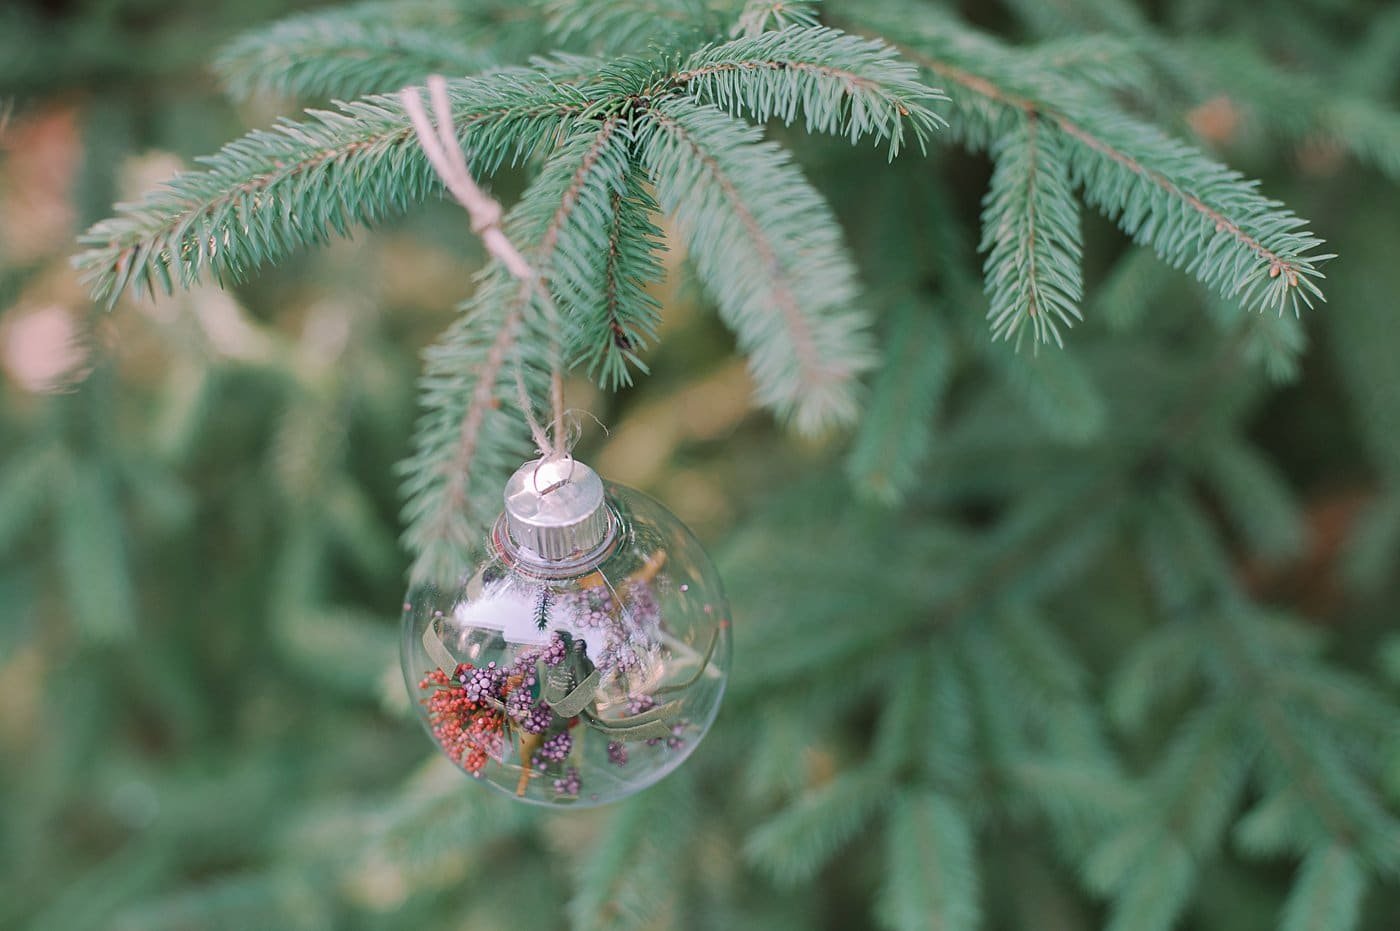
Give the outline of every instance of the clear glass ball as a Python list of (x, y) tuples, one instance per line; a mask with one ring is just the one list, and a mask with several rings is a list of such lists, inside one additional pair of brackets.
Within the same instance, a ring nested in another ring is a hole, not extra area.
[(689, 529), (659, 503), (635, 490), (605, 482), (606, 541), (583, 560), (540, 561), (523, 558), (504, 515), (496, 522), (484, 561), (454, 590), (426, 586), (411, 592), (405, 607), (401, 656), (405, 681), (423, 723), (441, 750), (467, 774), (517, 799), (542, 805), (583, 807), (612, 802), (650, 786), (682, 764), (712, 725), (724, 691), (731, 657), (728, 607), (714, 566)]

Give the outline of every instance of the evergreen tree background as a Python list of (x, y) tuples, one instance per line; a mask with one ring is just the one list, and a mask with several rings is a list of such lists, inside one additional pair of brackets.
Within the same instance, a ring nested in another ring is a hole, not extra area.
[[(333, 8), (271, 0), (193, 5), (161, 0), (31, 0), (0, 9), (0, 571), (0, 927), (44, 929), (485, 928), (1392, 929), (1400, 925), (1400, 637), (1392, 620), (1400, 598), (1400, 223), (1400, 8), (1385, 3), (1078, 0), (947, 5), (898, 0), (767, 3), (738, 0), (423, 0)], [(562, 332), (571, 403), (606, 422), (578, 450), (606, 476), (653, 492), (696, 528), (719, 558), (734, 607), (737, 668), (717, 726), (685, 769), (630, 802), (589, 813), (537, 813), (473, 786), (423, 740), (395, 668), (403, 586), (461, 561), (508, 469), (529, 451), (512, 377), (477, 379), (502, 332), (532, 364)], [(520, 298), (440, 193), (392, 96), (308, 118), (298, 108), (394, 90), (445, 73), (475, 171), (512, 210), (507, 226), (547, 272), (562, 320)], [(484, 397), (473, 468), (450, 487), (465, 411)], [(193, 161), (282, 113), (301, 121)], [(140, 203), (91, 229), (75, 273), (73, 240), (122, 200)], [(140, 201), (179, 168), (201, 170)], [(132, 285), (174, 296), (132, 300)]]

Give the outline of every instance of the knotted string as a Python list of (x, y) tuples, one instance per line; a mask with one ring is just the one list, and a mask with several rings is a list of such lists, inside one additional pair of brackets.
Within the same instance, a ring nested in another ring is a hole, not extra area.
[[(446, 81), (441, 75), (432, 75), (426, 82), (437, 124), (435, 129), (416, 88), (403, 88), (400, 97), (424, 152), (434, 170), (456, 202), (469, 213), (472, 231), (480, 237), (488, 253), (501, 262), (510, 274), (521, 282), (522, 291), (539, 300), (557, 323), (558, 314), (548, 290), (539, 274), (502, 229), (503, 208), (473, 180), (456, 133)], [(517, 363), (516, 382), (522, 412), (543, 460), (558, 460), (568, 455), (570, 446), (566, 416), (563, 381), (557, 342), (552, 348), (550, 390), (553, 418), (547, 430), (536, 420), (521, 370)]]

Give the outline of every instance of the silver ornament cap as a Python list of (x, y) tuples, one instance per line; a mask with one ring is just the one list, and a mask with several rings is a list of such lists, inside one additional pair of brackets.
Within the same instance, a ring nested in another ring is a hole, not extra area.
[(604, 546), (611, 532), (611, 521), (605, 499), (603, 482), (595, 471), (570, 456), (552, 460), (538, 459), (523, 464), (507, 481), (504, 497), (507, 534), (524, 559), (546, 565), (556, 563), (572, 563)]

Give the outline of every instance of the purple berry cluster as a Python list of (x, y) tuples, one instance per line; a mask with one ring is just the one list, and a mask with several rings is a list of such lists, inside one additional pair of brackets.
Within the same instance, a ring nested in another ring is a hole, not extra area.
[(522, 721), (534, 710), (535, 704), (533, 691), (526, 687), (520, 687), (511, 692), (505, 703), (506, 712), (512, 720), (518, 722)]
[(537, 767), (540, 761), (553, 762), (557, 763), (562, 762), (568, 757), (572, 749), (573, 739), (567, 731), (555, 734), (544, 741), (536, 755)]
[(538, 681), (537, 664), (542, 655), (540, 650), (525, 650), (519, 654), (509, 668), (508, 678), (515, 681), (514, 686), (505, 700), (505, 712), (524, 732), (537, 735), (545, 733), (553, 722), (554, 716), (547, 702), (538, 698)]
[(536, 681), (536, 671), (537, 663), (541, 656), (541, 650), (527, 649), (517, 655), (510, 668), (510, 676), (520, 676), (526, 686), (533, 686)]
[(609, 635), (606, 640), (598, 658), (598, 666), (606, 671), (608, 680), (620, 673), (640, 672), (656, 661), (657, 650), (655, 644), (645, 641), (630, 640)]
[(505, 671), (499, 668), (494, 661), (483, 667), (478, 667), (463, 674), (462, 681), (468, 701), (483, 702), (487, 697), (498, 698), (506, 677)]
[(547, 666), (553, 668), (563, 662), (567, 654), (567, 648), (562, 635), (557, 631), (553, 631), (550, 641), (543, 651), (543, 658)]
[(611, 589), (605, 586), (599, 586), (582, 590), (567, 597), (576, 624), (586, 629), (601, 630), (612, 624), (617, 608)]
[(586, 638), (605, 685), (618, 675), (643, 671), (658, 661), (660, 609), (652, 583), (643, 579), (634, 579), (624, 586), (621, 600), (615, 591), (605, 586), (598, 586), (567, 594), (561, 598), (560, 604), (578, 630), (591, 631)]
[(542, 734), (548, 729), (554, 718), (552, 710), (546, 702), (540, 700), (523, 718), (520, 722), (521, 729), (530, 734)]
[(628, 752), (625, 744), (619, 741), (612, 741), (608, 743), (607, 750), (609, 761), (615, 765), (620, 766), (625, 766), (628, 761)]
[(537, 664), (540, 654), (535, 650), (527, 650), (518, 655), (510, 667), (509, 678), (515, 681), (506, 703), (506, 709), (511, 718), (518, 721), (526, 717), (534, 708), (534, 700), (538, 690)]
[(660, 621), (660, 607), (653, 588), (649, 582), (638, 580), (629, 586), (630, 598), (630, 625), (641, 630), (654, 630)]
[(581, 782), (577, 768), (570, 767), (564, 776), (553, 781), (554, 790), (557, 795), (564, 796), (577, 796), (581, 788)]

